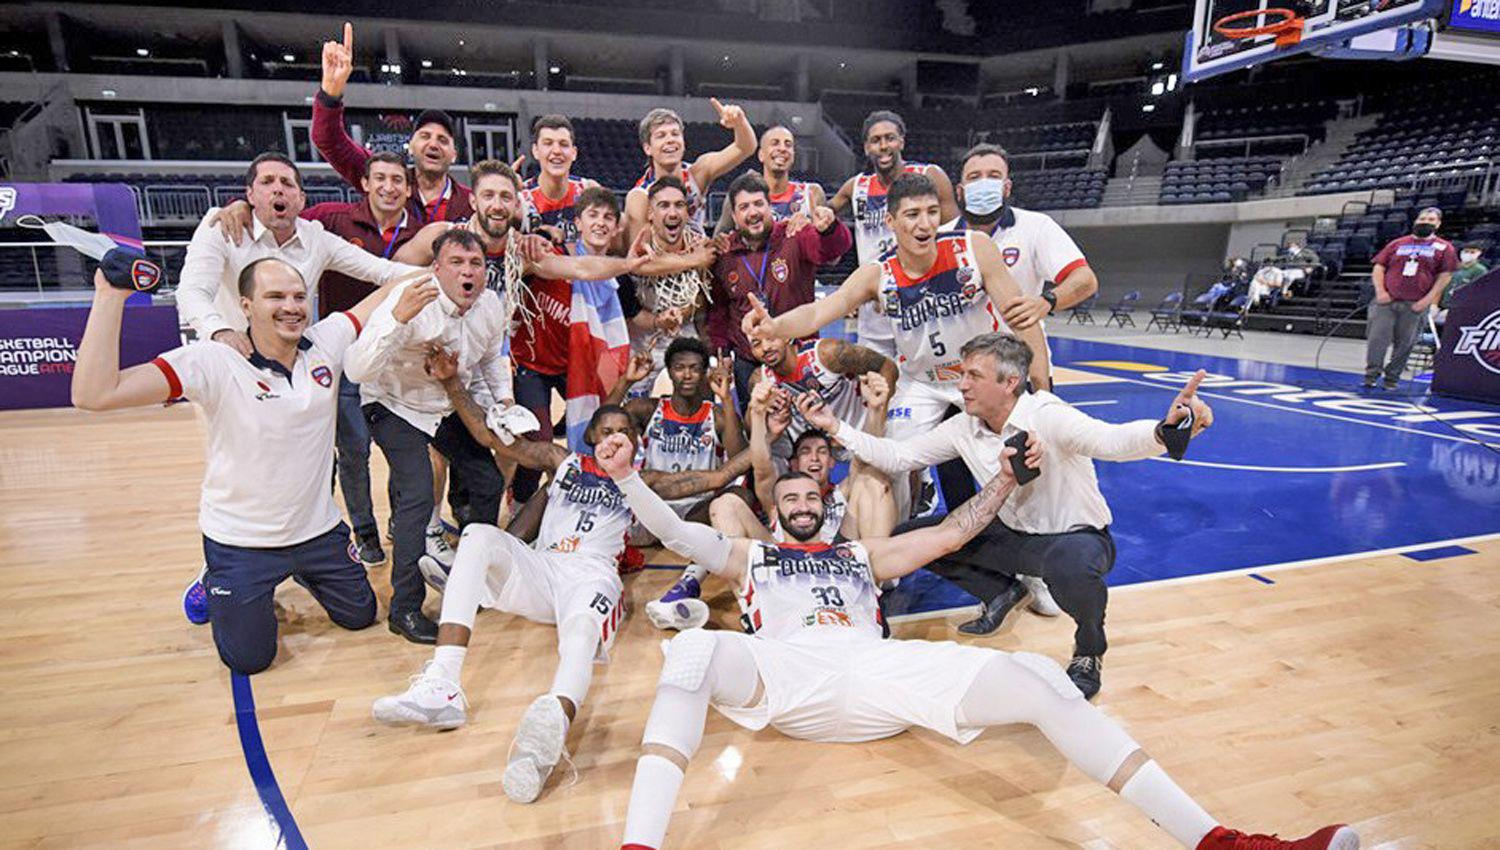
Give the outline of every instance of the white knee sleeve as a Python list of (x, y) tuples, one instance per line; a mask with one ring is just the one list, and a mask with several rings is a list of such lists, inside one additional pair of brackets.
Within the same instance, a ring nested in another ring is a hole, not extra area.
[(576, 616), (558, 624), (558, 648), (559, 658), (550, 693), (568, 698), (576, 707), (581, 707), (591, 685), (594, 661), (599, 639), (598, 623), (591, 617)]
[(1010, 658), (1030, 672), (1038, 676), (1060, 696), (1065, 699), (1082, 699), (1082, 694), (1059, 665), (1053, 659), (1034, 653), (1018, 652), (1011, 654)]
[(666, 643), (666, 655), (658, 685), (675, 687), (685, 691), (697, 691), (701, 687), (712, 662), (716, 643), (715, 636), (710, 632), (700, 629), (690, 629), (680, 633)]
[(503, 532), (491, 525), (474, 523), (464, 528), (444, 590), (439, 622), (456, 624), (472, 629), (484, 592), (488, 574), (492, 568), (497, 566), (502, 569), (507, 565), (496, 565), (497, 559), (504, 559), (507, 551)]
[(680, 633), (667, 644), (667, 656), (652, 709), (643, 737), (643, 744), (656, 744), (667, 747), (689, 758), (693, 756), (701, 741), (707, 708), (711, 700), (719, 700), (727, 704), (744, 705), (752, 699), (759, 681), (759, 673), (749, 649), (736, 641), (736, 636), (694, 629)]

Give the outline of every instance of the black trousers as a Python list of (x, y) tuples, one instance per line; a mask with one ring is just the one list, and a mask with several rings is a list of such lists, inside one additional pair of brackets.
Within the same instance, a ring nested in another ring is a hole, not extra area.
[(504, 481), (491, 453), (472, 438), (456, 413), (445, 417), (431, 438), (377, 401), (364, 405), (363, 410), (375, 442), (379, 445), (389, 462), (394, 532), (391, 581), (392, 585), (391, 617), (419, 610), (425, 598), (425, 586), (416, 562), (425, 551), (425, 532), (433, 510), (433, 473), (427, 445), (431, 444), (449, 461), (450, 474), (468, 495), (468, 522), (497, 523)]
[(739, 404), (739, 409), (742, 415), (747, 410), (751, 390), (750, 381), (751, 374), (762, 365), (754, 359), (741, 354), (736, 351), (733, 355), (733, 370), (736, 394)]
[[(1017, 574), (1043, 578), (1059, 607), (1075, 621), (1075, 655), (1103, 655), (1108, 648), (1104, 625), (1109, 592), (1104, 579), (1115, 563), (1116, 547), (1108, 529), (1086, 529), (1056, 534), (1028, 534), (1015, 531), (996, 520), (960, 550), (930, 564), (926, 567), (987, 603), (1011, 587)], [(941, 516), (913, 520), (897, 527), (895, 534), (940, 523)]]
[[(567, 378), (565, 374), (553, 375), (541, 373), (526, 367), (517, 367), (514, 381), (516, 403), (532, 411), (540, 424), (540, 429), (524, 436), (528, 440), (546, 442), (554, 440), (551, 413), (551, 395), (553, 391), (565, 399)], [(519, 465), (515, 470), (512, 485), (513, 496), (517, 504), (524, 503), (535, 493), (542, 473)]]

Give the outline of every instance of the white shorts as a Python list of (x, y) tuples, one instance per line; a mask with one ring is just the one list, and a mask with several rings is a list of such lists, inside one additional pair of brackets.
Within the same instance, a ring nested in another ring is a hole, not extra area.
[(962, 410), (963, 400), (957, 382), (934, 383), (913, 378), (903, 374), (899, 379), (889, 406), (887, 417), (886, 437), (896, 441), (933, 430), (942, 422), (949, 406), (954, 404)]
[(915, 726), (931, 730), (960, 743), (968, 743), (980, 734), (984, 727), (958, 725), (958, 707), (982, 669), (993, 658), (996, 651), (949, 641), (884, 640), (830, 626), (807, 628), (806, 633), (789, 640), (771, 640), (729, 632), (718, 632), (719, 640), (740, 640), (751, 652), (764, 685), (764, 697), (752, 707), (715, 706), (725, 717), (750, 730), (760, 730), (768, 725), (793, 738), (822, 742), (852, 743), (888, 738)]
[(484, 596), (480, 606), (518, 615), (538, 623), (559, 624), (576, 617), (585, 617), (597, 623), (600, 639), (595, 660), (604, 664), (624, 615), (622, 600), (623, 586), (614, 563), (574, 553), (538, 551), (506, 532), (496, 538), (504, 551), (491, 552)]

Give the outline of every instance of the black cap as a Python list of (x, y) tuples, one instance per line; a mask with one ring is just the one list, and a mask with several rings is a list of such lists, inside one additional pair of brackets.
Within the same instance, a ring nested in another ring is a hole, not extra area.
[(164, 279), (161, 266), (147, 259), (144, 254), (132, 248), (120, 246), (106, 252), (100, 263), (100, 269), (109, 283), (116, 288), (150, 293), (158, 288)]
[(456, 137), (455, 123), (450, 115), (443, 110), (433, 109), (428, 109), (419, 114), (414, 124), (414, 131), (428, 124), (436, 123), (443, 127), (451, 137)]

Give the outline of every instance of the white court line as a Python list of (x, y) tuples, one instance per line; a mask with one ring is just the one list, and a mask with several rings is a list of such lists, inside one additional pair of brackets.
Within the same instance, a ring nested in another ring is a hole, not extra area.
[(1117, 404), (1119, 400), (1094, 400), (1096, 401), (1070, 402), (1070, 406), (1077, 407), (1100, 406)]
[[(1487, 541), (1500, 539), (1500, 532), (1480, 535), (1419, 543), (1383, 549), (1349, 553), (1338, 555), (1170, 578), (1150, 580), (1108, 588), (1111, 595), (1139, 589), (1155, 589), (1167, 586), (1202, 582), (1249, 575), (1292, 570), (1337, 563), (1354, 559), (1380, 557), (1444, 546)], [(981, 606), (976, 604), (957, 608), (943, 609), (889, 617), (888, 621), (893, 624), (960, 615), (977, 616)]]
[[(1227, 400), (1275, 410), (1319, 417), (1390, 430), (1457, 442), (1475, 444), (1482, 446), (1500, 446), (1500, 444), (1487, 443), (1476, 437), (1450, 435), (1359, 419), (1321, 411), (1290, 407), (1221, 393), (1210, 392), (1200, 387), (1197, 395), (1211, 398)], [(1175, 393), (1180, 391), (1181, 387), (1137, 379), (1120, 377), (1118, 380), (1169, 391)], [(1414, 410), (1413, 414), (1421, 413)]]
[(1149, 460), (1172, 463), (1178, 463), (1195, 466), (1236, 470), (1263, 472), (1290, 473), (1335, 473), (1364, 471), (1393, 468), (1406, 466), (1405, 462), (1396, 461), (1346, 466), (1322, 467), (1295, 467), (1261, 466), (1187, 460), (1174, 461), (1169, 458), (1159, 456), (1147, 458)]

